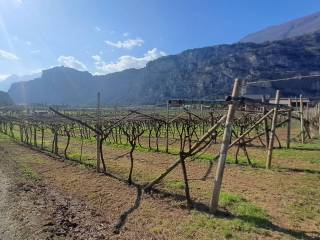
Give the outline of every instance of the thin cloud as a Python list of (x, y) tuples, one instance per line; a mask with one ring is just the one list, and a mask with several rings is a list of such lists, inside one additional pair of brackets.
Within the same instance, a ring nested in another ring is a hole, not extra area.
[(143, 45), (144, 44), (144, 40), (140, 39), (127, 39), (129, 40), (113, 42), (111, 41), (105, 41), (105, 43), (109, 46), (117, 48), (127, 49), (131, 49), (135, 47), (139, 47)]
[(97, 32), (101, 32), (102, 30), (100, 27), (96, 26), (95, 25), (94, 30)]
[(63, 56), (59, 56), (57, 60), (61, 65), (67, 67), (72, 68), (83, 71), (86, 70), (87, 70), (87, 66), (83, 63), (74, 57), (72, 56), (65, 56), (61, 55)]
[(19, 7), (23, 5), (23, 0), (14, 0), (14, 2), (18, 7), (19, 5)]
[(0, 74), (0, 82), (3, 81), (4, 81), (11, 75), (7, 74)]
[(19, 57), (12, 53), (7, 51), (3, 50), (0, 49), (0, 58), (1, 58), (12, 61), (15, 60), (19, 60)]
[(40, 52), (40, 50), (37, 49), (29, 51), (33, 54), (41, 53)]
[(154, 48), (145, 53), (143, 57), (136, 57), (127, 55), (119, 57), (117, 61), (116, 62), (106, 63), (102, 60), (101, 56), (97, 55), (92, 56), (92, 57), (95, 62), (96, 69), (98, 70), (98, 74), (105, 74), (122, 71), (123, 70), (132, 68), (139, 69), (145, 67), (148, 62), (154, 60), (158, 58), (167, 55), (162, 51), (160, 51), (156, 48)]

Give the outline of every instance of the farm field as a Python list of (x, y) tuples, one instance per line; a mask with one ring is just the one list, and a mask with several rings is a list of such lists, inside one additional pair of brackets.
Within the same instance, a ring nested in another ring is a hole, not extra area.
[(0, 240), (275, 240), (320, 240), (320, 1), (173, 1), (123, 0), (119, 1), (53, 0), (42, 1), (0, 0), (0, 135)]
[[(189, 188), (193, 204), (192, 208), (188, 208), (185, 193), (185, 184), (181, 167), (177, 167), (172, 171), (147, 194), (142, 188), (170, 166), (179, 156), (181, 140), (174, 138), (171, 130), (168, 153), (165, 148), (166, 142), (164, 126), (158, 137), (155, 130), (149, 136), (147, 130), (141, 135), (133, 153), (134, 164), (132, 174), (132, 184), (127, 184), (131, 165), (130, 158), (131, 145), (126, 140), (125, 129), (120, 127), (115, 132), (119, 135), (109, 136), (103, 143), (103, 153), (107, 174), (96, 172), (96, 140), (93, 132), (84, 134), (87, 129), (75, 127), (68, 142), (68, 135), (64, 130), (59, 131), (57, 153), (54, 148), (54, 132), (46, 128), (43, 135), (43, 146), (40, 147), (41, 128), (36, 128), (37, 139), (35, 144), (31, 128), (29, 140), (20, 141), (19, 121), (14, 121), (11, 133), (7, 127), (7, 134), (0, 134), (1, 188), (1, 212), (4, 217), (0, 227), (0, 238), (24, 239), (25, 235), (32, 239), (202, 239), (320, 239), (320, 190), (319, 186), (320, 174), (320, 140), (314, 137), (301, 144), (299, 140), (299, 123), (292, 122), (291, 149), (286, 149), (286, 127), (281, 127), (276, 129), (278, 141), (273, 149), (272, 169), (265, 169), (266, 147), (256, 139), (246, 146), (251, 162), (250, 166), (244, 152), (240, 149), (238, 158), (239, 162), (234, 162), (238, 147), (234, 147), (229, 150), (219, 202), (219, 210), (216, 215), (211, 214), (208, 207), (212, 193), (214, 179), (217, 166), (217, 159), (211, 160), (219, 151), (222, 138), (223, 127), (217, 130), (216, 144), (208, 144), (205, 151), (186, 160)], [(206, 125), (203, 132), (201, 122), (195, 122), (196, 126), (195, 130), (200, 135), (211, 127)], [(190, 139), (191, 144), (196, 143), (200, 138), (194, 135)], [(184, 134), (182, 140), (187, 143), (189, 134)], [(63, 129), (71, 123), (63, 123), (59, 129)], [(183, 125), (177, 125), (175, 131), (179, 132)], [(239, 131), (240, 122), (234, 129)], [(20, 236), (15, 235), (18, 227)]]

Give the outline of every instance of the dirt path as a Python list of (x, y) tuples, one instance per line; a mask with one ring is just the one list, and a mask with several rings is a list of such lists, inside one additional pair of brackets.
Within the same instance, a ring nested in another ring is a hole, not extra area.
[(94, 210), (90, 208), (82, 202), (67, 196), (52, 186), (49, 186), (42, 181), (35, 182), (34, 180), (25, 177), (18, 168), (18, 164), (12, 159), (10, 154), (0, 146), (0, 228), (0, 240), (24, 240), (28, 239), (32, 240), (43, 239), (106, 239), (106, 224), (105, 219)]

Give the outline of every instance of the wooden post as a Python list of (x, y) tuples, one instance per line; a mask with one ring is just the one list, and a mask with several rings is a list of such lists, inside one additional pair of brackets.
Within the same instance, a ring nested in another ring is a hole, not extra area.
[(319, 116), (318, 123), (318, 131), (320, 137), (320, 104), (318, 104), (318, 118)]
[[(203, 106), (201, 103), (200, 107), (201, 113), (201, 118), (204, 119), (205, 119), (203, 110)], [(203, 120), (202, 121), (202, 136), (205, 132), (205, 124)]]
[[(268, 149), (269, 139), (269, 134), (268, 125), (268, 121), (266, 117), (264, 120), (264, 130), (266, 134), (265, 133), (266, 149)], [(264, 105), (263, 110), (263, 114), (265, 115), (267, 111), (266, 112), (266, 108)], [(265, 97), (263, 94), (262, 99), (263, 104), (265, 101)]]
[(280, 100), (279, 97), (280, 93), (278, 89), (276, 92), (276, 97), (275, 102), (276, 106), (274, 107), (274, 111), (272, 120), (272, 124), (270, 133), (270, 138), (268, 146), (267, 156), (266, 167), (268, 169), (270, 169), (271, 165), (272, 158), (273, 144), (274, 146), (275, 133), (277, 117), (277, 112), (279, 101)]
[(184, 157), (183, 152), (180, 152), (180, 158), (182, 169), (183, 176), (185, 185), (185, 193), (187, 201), (187, 207), (190, 208), (192, 207), (192, 203), (190, 193), (188, 179), (187, 172), (185, 164), (185, 155)]
[[(207, 133), (202, 136), (192, 147), (190, 152), (187, 153), (187, 156), (192, 156), (192, 155), (201, 145), (204, 141), (211, 137), (213, 132), (219, 127), (226, 118), (226, 115), (224, 115), (220, 120), (216, 122), (216, 124), (209, 129)], [(145, 191), (149, 191), (154, 185), (158, 183), (165, 177), (174, 169), (181, 163), (180, 156), (179, 159), (170, 166), (161, 174), (155, 179), (145, 186), (144, 189)]]
[(100, 144), (101, 136), (99, 132), (100, 132), (101, 128), (100, 111), (100, 92), (98, 92), (97, 95), (97, 113), (96, 111), (97, 117), (97, 121), (96, 126), (97, 134), (96, 138), (97, 144), (97, 164), (96, 168), (97, 172), (100, 172), (101, 156), (100, 148)]
[(310, 120), (309, 113), (309, 104), (310, 103), (306, 102), (306, 119), (309, 120)]
[(289, 99), (289, 104), (288, 104), (290, 108), (288, 111), (288, 115), (287, 130), (287, 140), (286, 145), (288, 146), (286, 146), (288, 150), (290, 148), (291, 130), (291, 119), (292, 111), (291, 106), (292, 108), (291, 99), (290, 97)]
[(166, 153), (168, 153), (169, 139), (169, 101), (167, 101), (167, 110), (166, 125)]
[[(220, 150), (220, 154), (218, 162), (218, 164), (214, 181), (214, 185), (212, 197), (210, 203), (210, 210), (212, 213), (216, 213), (218, 206), (218, 204), (221, 188), (225, 165), (225, 162), (227, 157), (227, 153), (231, 139), (232, 127), (232, 122), (234, 118), (236, 107), (236, 103), (232, 101), (230, 105), (229, 103), (228, 111), (226, 119), (224, 133), (223, 137), (223, 141)], [(232, 95), (233, 98), (238, 97), (239, 91), (239, 81), (240, 80), (236, 79), (235, 80), (233, 88)]]
[(303, 144), (305, 143), (305, 139), (304, 124), (304, 120), (303, 116), (304, 118), (303, 109), (303, 101), (301, 93), (300, 95), (300, 113), (299, 111), (300, 115), (300, 131), (301, 143)]

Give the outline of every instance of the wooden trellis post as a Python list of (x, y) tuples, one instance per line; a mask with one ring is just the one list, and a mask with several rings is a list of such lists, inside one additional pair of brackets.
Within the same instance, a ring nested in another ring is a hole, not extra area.
[(291, 130), (291, 119), (292, 111), (291, 106), (292, 108), (291, 99), (290, 97), (289, 99), (289, 107), (290, 107), (288, 111), (288, 115), (287, 118), (288, 116), (287, 129), (287, 138), (286, 145), (288, 146), (286, 146), (288, 150), (290, 148)]
[[(266, 134), (265, 133), (266, 149), (268, 149), (269, 139), (269, 134), (268, 125), (268, 121), (266, 117), (264, 120), (264, 130)], [(267, 111), (266, 112), (266, 108), (264, 105), (263, 110), (263, 114), (265, 115)], [(263, 104), (265, 101), (265, 97), (263, 94), (262, 99)]]
[(301, 93), (300, 96), (300, 131), (301, 143), (303, 144), (305, 143), (305, 139), (304, 124), (304, 120), (303, 116), (304, 118), (303, 107), (303, 101)]
[(320, 137), (320, 103), (318, 103), (317, 107), (318, 105), (318, 133)]
[(167, 110), (166, 125), (166, 153), (168, 153), (169, 141), (169, 101), (167, 101), (167, 107), (166, 111)]
[[(212, 197), (210, 203), (210, 210), (213, 214), (217, 211), (219, 198), (220, 194), (226, 159), (227, 157), (227, 153), (229, 146), (231, 138), (232, 128), (232, 122), (234, 118), (236, 107), (236, 103), (232, 100), (230, 105), (229, 103), (229, 106), (225, 124), (225, 128), (224, 130), (223, 141), (220, 150), (220, 154), (218, 164), (214, 181), (214, 187)], [(239, 93), (239, 81), (240, 80), (236, 79), (235, 80), (232, 93), (232, 98), (234, 98), (238, 97)]]
[(97, 172), (100, 172), (101, 157), (100, 146), (101, 134), (100, 136), (101, 124), (100, 107), (100, 92), (98, 92), (97, 95), (97, 113), (96, 111), (97, 117), (97, 121), (96, 126), (97, 134), (96, 138), (97, 144), (96, 143), (97, 151), (97, 164), (96, 168)]
[(272, 120), (272, 124), (270, 134), (270, 138), (268, 146), (267, 156), (266, 167), (268, 169), (270, 169), (271, 165), (272, 158), (273, 144), (274, 146), (275, 133), (277, 117), (277, 112), (278, 108), (280, 91), (278, 89), (276, 92), (276, 97), (275, 102), (276, 106), (274, 108), (273, 116)]

